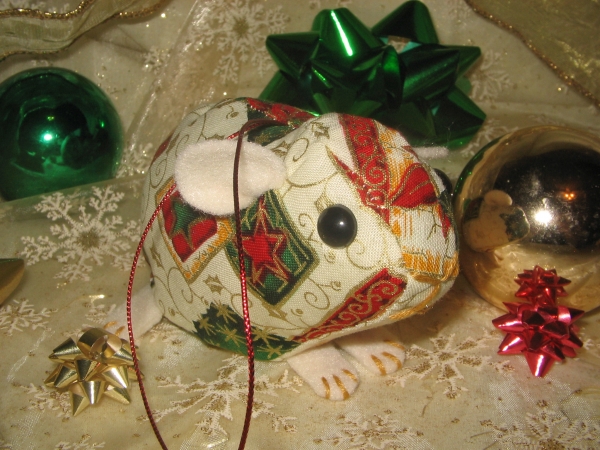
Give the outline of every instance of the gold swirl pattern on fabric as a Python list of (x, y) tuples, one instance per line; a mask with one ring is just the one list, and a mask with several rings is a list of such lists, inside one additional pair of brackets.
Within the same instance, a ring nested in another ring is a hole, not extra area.
[(403, 293), (407, 283), (404, 279), (389, 274), (387, 270), (383, 270), (357, 288), (352, 290), (353, 292), (339, 308), (318, 325), (306, 331), (293, 339), (299, 342), (303, 342), (346, 329), (354, 326), (362, 322), (370, 321), (375, 319), (385, 312), (388, 307)]

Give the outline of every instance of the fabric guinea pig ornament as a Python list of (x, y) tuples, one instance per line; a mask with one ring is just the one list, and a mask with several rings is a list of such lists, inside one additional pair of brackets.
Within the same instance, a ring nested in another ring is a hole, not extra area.
[[(375, 374), (388, 374), (402, 367), (404, 348), (384, 326), (427, 309), (449, 289), (458, 273), (457, 238), (450, 205), (450, 196), (436, 172), (420, 160), (400, 133), (371, 119), (333, 113), (317, 117), (293, 107), (250, 99), (236, 99), (198, 108), (186, 117), (155, 156), (146, 178), (143, 196), (143, 223), (157, 219), (145, 237), (144, 249), (152, 270), (154, 299), (141, 297), (151, 289), (145, 289), (132, 301), (135, 332), (139, 334), (164, 316), (211, 346), (247, 354), (241, 296), (239, 254), (243, 254), (254, 355), (259, 360), (284, 359), (322, 397), (340, 401), (351, 395), (359, 383), (357, 368), (338, 351), (339, 347)], [(244, 124), (254, 119), (272, 119), (278, 124), (253, 128), (244, 135), (239, 166), (239, 198), (242, 251), (237, 246), (232, 174), (237, 139)]]

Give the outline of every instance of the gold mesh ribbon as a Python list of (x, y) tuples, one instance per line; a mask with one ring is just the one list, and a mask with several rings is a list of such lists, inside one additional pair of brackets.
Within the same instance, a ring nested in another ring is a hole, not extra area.
[(600, 13), (600, 5), (599, 1), (581, 0), (465, 0), (469, 5), (479, 14), (513, 33), (521, 40), (566, 83), (594, 102), (600, 108), (600, 47), (599, 43)]
[(54, 13), (30, 9), (13, 9), (0, 11), (0, 60), (14, 54), (23, 53), (48, 53), (58, 51), (68, 46), (80, 36), (94, 27), (112, 18), (137, 18), (146, 16), (156, 11), (165, 4), (168, 0), (120, 0), (116, 1), (100, 0), (83, 0), (66, 13)]

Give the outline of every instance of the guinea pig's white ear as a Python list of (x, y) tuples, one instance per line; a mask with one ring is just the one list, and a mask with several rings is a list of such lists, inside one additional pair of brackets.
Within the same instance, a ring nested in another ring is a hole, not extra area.
[[(197, 209), (216, 216), (230, 215), (234, 213), (233, 190), (233, 169), (237, 140), (218, 140), (214, 139), (189, 145), (179, 152), (175, 160), (174, 177), (179, 191), (184, 200)], [(281, 187), (285, 183), (287, 172), (283, 160), (272, 151), (256, 143), (243, 141), (239, 171), (239, 200), (241, 209), (248, 207), (261, 195), (267, 191)]]
[(446, 147), (438, 146), (431, 146), (427, 147), (413, 147), (414, 151), (421, 160), (435, 159), (442, 158), (448, 156), (449, 151)]

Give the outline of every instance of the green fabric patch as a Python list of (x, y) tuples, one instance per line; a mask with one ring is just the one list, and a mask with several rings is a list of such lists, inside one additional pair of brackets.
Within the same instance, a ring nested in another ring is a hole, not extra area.
[[(230, 306), (212, 303), (205, 315), (201, 315), (199, 320), (193, 322), (198, 336), (207, 344), (237, 353), (247, 355), (246, 339), (244, 331), (244, 320)], [(300, 343), (287, 340), (283, 337), (269, 333), (261, 328), (251, 327), (255, 356), (256, 360), (273, 360), (297, 347)]]

